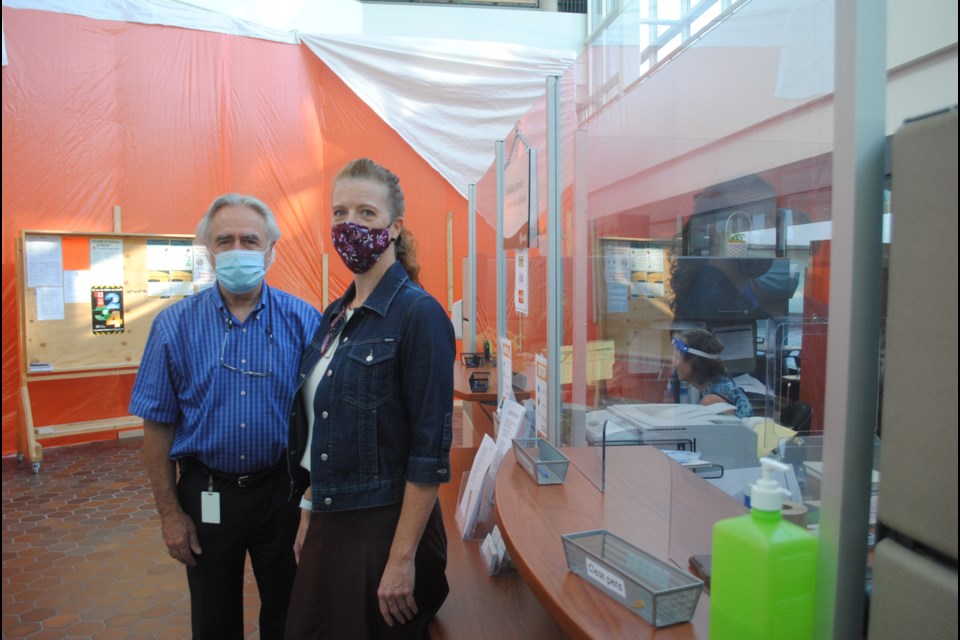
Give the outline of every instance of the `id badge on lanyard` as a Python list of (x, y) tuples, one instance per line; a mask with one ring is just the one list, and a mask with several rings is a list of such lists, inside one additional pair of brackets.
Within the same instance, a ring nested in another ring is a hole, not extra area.
[(219, 492), (214, 491), (212, 474), (209, 478), (208, 490), (201, 492), (201, 518), (203, 523), (212, 524), (220, 524), (220, 497)]

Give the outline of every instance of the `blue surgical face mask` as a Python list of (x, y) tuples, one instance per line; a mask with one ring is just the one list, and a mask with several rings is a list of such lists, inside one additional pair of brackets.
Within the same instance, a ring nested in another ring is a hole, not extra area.
[(235, 294), (244, 294), (253, 290), (262, 282), (265, 275), (265, 252), (250, 250), (232, 250), (215, 254), (216, 272), (218, 281), (228, 291)]

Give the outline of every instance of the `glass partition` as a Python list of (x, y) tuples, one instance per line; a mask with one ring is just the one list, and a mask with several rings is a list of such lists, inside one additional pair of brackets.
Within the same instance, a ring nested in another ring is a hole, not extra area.
[[(521, 370), (542, 353), (557, 368), (548, 388), (559, 408), (550, 418), (548, 437), (557, 447), (577, 447), (571, 460), (602, 491), (606, 448), (653, 444), (690, 463), (732, 495), (743, 497), (733, 478), (746, 477), (761, 454), (781, 455), (780, 443), (821, 442), (825, 433), (846, 431), (847, 424), (827, 424), (827, 337), (830, 324), (831, 244), (850, 252), (854, 241), (834, 229), (834, 140), (834, 101), (835, 35), (835, 3), (806, 0), (592, 3), (590, 41), (578, 60), (560, 79), (555, 117), (548, 96), (537, 102), (502, 143), (500, 156), (478, 188), (479, 208), (500, 255), (502, 312), (496, 312), (496, 257), (489, 253), (478, 270), (478, 295), (485, 296), (479, 334), (495, 346), (500, 321)], [(955, 103), (955, 48), (905, 42), (907, 29), (891, 25), (891, 65), (887, 135), (906, 117), (919, 115), (950, 103), (935, 103), (940, 85), (951, 83)], [(516, 148), (536, 150), (538, 204), (528, 252), (520, 253), (504, 241), (505, 166), (514, 161)], [(697, 357), (725, 365), (724, 385), (692, 368)], [(517, 309), (518, 254), (527, 272), (529, 311)], [(558, 274), (560, 308), (550, 309), (550, 273)], [(719, 344), (695, 345), (689, 331), (709, 331)], [(884, 244), (889, 243), (889, 190), (884, 198)], [(671, 487), (688, 484), (689, 477), (672, 473), (663, 481)], [(837, 227), (850, 228), (853, 211), (838, 211)], [(551, 221), (546, 194), (556, 195), (558, 221)], [(708, 409), (719, 396), (735, 415)], [(843, 303), (835, 301), (835, 324), (845, 325)], [(795, 495), (807, 501), (806, 478), (798, 479)], [(818, 478), (818, 487), (844, 480), (840, 474)], [(553, 314), (559, 324), (558, 345), (549, 336)], [(884, 312), (877, 355), (882, 373)]]
[[(546, 96), (535, 103), (504, 140), (497, 143), (496, 160), (476, 187), (477, 215), (477, 349), (486, 353), (485, 364), (497, 381), (498, 403), (504, 398), (503, 371), (506, 363), (500, 340), (509, 342), (509, 387), (514, 400), (524, 406), (528, 419), (526, 437), (535, 435), (536, 356), (547, 358), (548, 276), (549, 252), (545, 241), (547, 230)], [(546, 421), (540, 435), (553, 443), (556, 439)]]
[(730, 420), (723, 438), (715, 438), (717, 418), (709, 411), (695, 417), (685, 409), (669, 422), (666, 404), (698, 407), (704, 395), (737, 404), (719, 383), (718, 367), (705, 367), (687, 352), (693, 371), (682, 371), (672, 339), (694, 329), (706, 330), (719, 340), (727, 376), (748, 399), (738, 417), (777, 417), (782, 387), (788, 383), (790, 394), (821, 409), (811, 428), (822, 429), (823, 379), (812, 370), (825, 365), (825, 339), (812, 346), (796, 335), (796, 361), (802, 348), (814, 367), (801, 385), (798, 374), (779, 369), (768, 372), (765, 344), (769, 323), (828, 317), (825, 283), (828, 276), (832, 126), (832, 11), (811, 3), (754, 1), (736, 4), (697, 24), (697, 36), (671, 46), (670, 55), (650, 56), (652, 19), (648, 3), (625, 3), (603, 32), (597, 35), (573, 70), (562, 101), (573, 104), (573, 118), (563, 119), (563, 167), (573, 167), (572, 194), (564, 208), (565, 258), (574, 266), (563, 314), (572, 318), (573, 331), (561, 358), (572, 374), (564, 405), (571, 427), (562, 445), (645, 442), (691, 450), (714, 467), (731, 469), (757, 466), (756, 432), (747, 420)]
[[(558, 446), (590, 447), (618, 437), (624, 442), (661, 439), (668, 446), (697, 449), (703, 459), (728, 468), (757, 465), (749, 425), (739, 429), (743, 453), (709, 451), (710, 434), (641, 435), (647, 404), (697, 404), (709, 389), (703, 380), (679, 379), (672, 339), (684, 331), (701, 328), (719, 338), (728, 375), (748, 396), (746, 414), (777, 419), (785, 398), (815, 406), (809, 430), (822, 429), (826, 335), (805, 341), (801, 331), (812, 318), (822, 327), (828, 317), (832, 123), (832, 12), (819, 3), (755, 0), (691, 13), (688, 37), (651, 57), (651, 38), (668, 27), (652, 30), (649, 3), (624, 2), (559, 82), (557, 143), (550, 147), (548, 95), (537, 101), (499, 145), (497, 159), (477, 186), (477, 346), (498, 355), (500, 337), (510, 340), (514, 390), (522, 400), (534, 391), (537, 354), (558, 363), (558, 378), (550, 387), (559, 397), (560, 410), (542, 434)], [(551, 354), (548, 343), (548, 271), (557, 268), (562, 286), (559, 350)], [(556, 230), (547, 224), (550, 154), (557, 164), (559, 221)], [(529, 217), (518, 219), (513, 190), (521, 173), (529, 174)], [(767, 340), (785, 340), (770, 327), (792, 326), (787, 342), (776, 345), (785, 365), (768, 370)], [(601, 452), (592, 457), (579, 456), (581, 470), (600, 488), (603, 484)], [(559, 233), (559, 256), (548, 255), (550, 233)], [(793, 363), (804, 361), (803, 385)], [(534, 399), (526, 403), (533, 419)]]

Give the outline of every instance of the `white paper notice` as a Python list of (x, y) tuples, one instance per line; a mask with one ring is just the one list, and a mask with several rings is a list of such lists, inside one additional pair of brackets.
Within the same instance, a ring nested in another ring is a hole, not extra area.
[(519, 248), (516, 252), (515, 269), (515, 281), (514, 285), (515, 299), (514, 303), (518, 314), (525, 315), (529, 314), (528, 277), (529, 273), (528, 264), (528, 250)]
[(516, 402), (511, 400), (506, 400), (500, 410), (500, 424), (497, 436), (497, 443), (498, 455), (501, 456), (512, 447), (512, 441), (516, 436), (525, 417), (525, 410), (523, 406)]
[(479, 498), (485, 476), (497, 452), (496, 444), (489, 435), (485, 434), (475, 457), (459, 506), (460, 516), (464, 531), (472, 531), (475, 522)]
[(169, 294), (171, 296), (188, 296), (193, 294), (193, 281), (170, 281)]
[(647, 256), (647, 267), (645, 270), (649, 272), (662, 272), (664, 269), (664, 250), (657, 248), (651, 248), (646, 250)]
[(616, 283), (627, 284), (630, 280), (632, 257), (629, 247), (623, 246), (611, 246), (605, 258), (605, 279), (607, 283)]
[(499, 389), (502, 398), (508, 391), (512, 394), (512, 342), (508, 339), (500, 337), (499, 342), (499, 346), (498, 367), (500, 371)]
[(36, 287), (37, 305), (37, 321), (56, 320), (64, 320), (64, 292), (62, 287)]
[(631, 261), (631, 271), (647, 271), (647, 254), (645, 248), (634, 247), (630, 249)]
[(146, 265), (148, 270), (168, 270), (171, 268), (168, 264), (168, 259), (170, 244), (168, 240), (154, 239), (147, 239), (147, 258)]
[(549, 441), (548, 416), (547, 398), (548, 380), (547, 358), (543, 354), (537, 353), (535, 359), (535, 373), (536, 377), (535, 388), (536, 433), (538, 438), (539, 437)]
[(496, 449), (496, 454), (491, 462), (488, 474), (492, 477), (490, 482), (494, 483), (500, 462), (505, 454), (512, 446), (513, 439), (518, 437), (518, 432), (525, 417), (525, 410), (523, 406), (512, 400), (505, 400), (500, 409), (500, 426), (497, 434)]
[(197, 286), (198, 290), (206, 289), (212, 286), (216, 280), (214, 268), (210, 260), (207, 248), (199, 245), (193, 245), (194, 282)]
[(148, 273), (147, 292), (149, 297), (189, 296), (193, 294), (193, 246), (190, 240), (147, 239), (147, 267)]
[(104, 286), (122, 286), (124, 282), (123, 253), (123, 240), (119, 239), (91, 238), (90, 243), (90, 256), (91, 262), (90, 279), (91, 285)]
[(607, 282), (607, 307), (606, 311), (610, 313), (626, 313), (628, 310), (629, 296), (630, 292), (629, 287), (626, 283)]
[(57, 236), (32, 236), (26, 238), (25, 251), (27, 278), (26, 287), (62, 287), (62, 251), (61, 238)]
[(91, 299), (90, 282), (90, 272), (86, 270), (63, 270), (64, 288), (63, 298), (65, 303), (80, 303), (89, 304)]
[(188, 240), (170, 240), (170, 250), (168, 256), (168, 261), (169, 269), (176, 270), (193, 271), (193, 243)]

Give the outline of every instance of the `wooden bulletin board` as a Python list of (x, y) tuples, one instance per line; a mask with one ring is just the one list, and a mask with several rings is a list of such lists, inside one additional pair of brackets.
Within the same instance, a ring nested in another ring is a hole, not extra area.
[[(182, 267), (182, 259), (164, 264), (163, 248), (172, 246), (175, 252), (192, 255), (192, 236), (24, 231), (21, 237), (19, 283), (22, 306), (21, 324), (24, 370), (26, 374), (87, 371), (120, 368), (136, 368), (139, 364), (153, 319), (164, 308), (184, 297), (185, 288), (195, 293), (192, 258), (188, 269)], [(39, 243), (53, 246), (49, 249), (55, 253), (57, 240), (60, 245), (60, 286), (30, 286), (39, 282), (57, 282), (55, 256), (45, 256), (40, 265), (30, 251)], [(96, 310), (98, 294), (104, 308), (119, 306), (110, 313)], [(28, 273), (31, 267), (48, 271), (42, 275)]]
[(31, 385), (34, 397), (42, 397), (43, 381), (111, 375), (133, 375), (138, 368), (153, 320), (161, 310), (193, 293), (213, 278), (205, 252), (195, 252), (191, 235), (62, 232), (58, 231), (23, 231), (17, 247), (20, 324), (22, 432), (20, 436), (20, 452), (28, 457), (37, 472), (42, 454), (38, 439), (91, 432), (134, 428), (142, 423), (132, 416), (54, 425), (34, 426), (31, 405)]
[(645, 401), (660, 401), (662, 384), (658, 380), (663, 362), (671, 357), (670, 332), (673, 316), (666, 298), (671, 294), (669, 283), (669, 241), (638, 238), (604, 237), (598, 239), (597, 254), (601, 259), (595, 270), (595, 302), (599, 324), (599, 338), (613, 343), (616, 356), (616, 364), (612, 380), (608, 382), (607, 390), (611, 395)]

